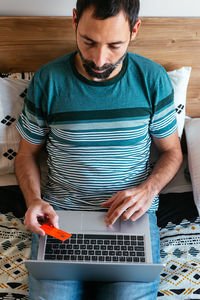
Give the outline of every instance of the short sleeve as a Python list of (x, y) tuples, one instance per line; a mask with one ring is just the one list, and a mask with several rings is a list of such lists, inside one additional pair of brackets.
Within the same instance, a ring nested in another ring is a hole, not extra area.
[(174, 99), (174, 93), (172, 85), (167, 73), (164, 68), (161, 68), (159, 75), (157, 79), (154, 87), (153, 98), (153, 103), (152, 110), (153, 112), (150, 123), (150, 132), (151, 136), (159, 139), (164, 138), (174, 133), (177, 129), (177, 123), (175, 110)]
[(16, 127), (23, 138), (29, 142), (33, 144), (40, 144), (44, 143), (49, 132), (49, 128), (47, 122), (47, 111), (46, 107), (47, 102), (47, 98), (41, 84), (39, 77), (39, 73), (36, 73), (33, 78), (28, 88), (26, 97), (25, 98), (21, 113), (18, 120)]

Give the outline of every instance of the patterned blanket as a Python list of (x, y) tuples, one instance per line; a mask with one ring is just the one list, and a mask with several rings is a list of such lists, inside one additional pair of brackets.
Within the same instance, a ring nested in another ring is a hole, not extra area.
[(198, 217), (194, 222), (190, 222), (184, 219), (179, 225), (168, 223), (166, 227), (160, 231), (161, 249), (161, 261), (167, 265), (161, 273), (160, 280), (160, 288), (157, 299), (161, 300), (170, 299), (182, 299), (186, 300), (191, 299), (200, 299), (200, 218)]
[(23, 219), (16, 218), (11, 214), (0, 214), (0, 300), (28, 300), (28, 273), (26, 269), (23, 261), (30, 258), (30, 252), (31, 236), (30, 232), (26, 231), (23, 223)]
[[(165, 228), (160, 230), (161, 248), (161, 259), (166, 265), (161, 273), (160, 282), (160, 287), (157, 300), (178, 299), (186, 300), (190, 299), (200, 299), (200, 217), (192, 222), (184, 220), (178, 225), (168, 223)], [(23, 220), (15, 217), (10, 214), (0, 214), (0, 300), (28, 300), (28, 274), (23, 261), (30, 258), (30, 252), (31, 236), (30, 232), (26, 231), (23, 224)]]

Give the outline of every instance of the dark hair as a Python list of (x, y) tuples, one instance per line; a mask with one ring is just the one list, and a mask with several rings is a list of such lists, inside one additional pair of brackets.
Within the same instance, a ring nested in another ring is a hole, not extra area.
[(94, 12), (93, 14), (94, 18), (98, 19), (103, 20), (107, 18), (115, 16), (122, 10), (124, 11), (126, 16), (129, 21), (130, 27), (130, 29), (131, 33), (137, 21), (140, 7), (140, 0), (77, 0), (76, 8), (77, 18), (77, 25), (84, 11), (90, 7), (94, 7)]

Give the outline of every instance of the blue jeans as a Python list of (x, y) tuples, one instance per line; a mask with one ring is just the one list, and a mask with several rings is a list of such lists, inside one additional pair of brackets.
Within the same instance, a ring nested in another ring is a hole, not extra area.
[[(61, 281), (39, 280), (30, 275), (29, 278), (29, 288), (30, 300), (96, 300), (126, 300), (154, 300), (157, 298), (157, 294), (159, 285), (159, 277), (153, 282), (146, 283), (136, 282), (92, 282), (70, 281)], [(149, 213), (152, 248), (153, 262), (158, 263), (160, 262), (160, 248), (159, 231), (157, 226), (157, 222), (155, 213)], [(32, 259), (36, 258), (37, 249), (38, 243), (38, 236), (34, 234), (32, 245)]]

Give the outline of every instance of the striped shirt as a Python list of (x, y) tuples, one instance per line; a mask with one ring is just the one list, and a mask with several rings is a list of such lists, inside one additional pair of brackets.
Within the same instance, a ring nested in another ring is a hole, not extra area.
[[(116, 77), (104, 82), (90, 81), (77, 72), (74, 63), (75, 53), (71, 53), (41, 67), (35, 74), (30, 84), (21, 114), (18, 121), (17, 127), (22, 137), (33, 144), (45, 143), (48, 155), (48, 179), (43, 198), (51, 204), (66, 209), (101, 210), (100, 204), (108, 199), (116, 192), (137, 186), (147, 178), (150, 172), (149, 161), (151, 138), (164, 138), (172, 134), (177, 128), (173, 98), (173, 88), (165, 70), (159, 65), (145, 58), (135, 54), (127, 53), (121, 72)], [(152, 203), (150, 210), (155, 211), (158, 207), (158, 195)]]

